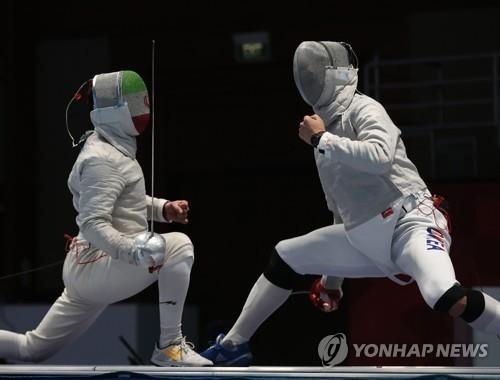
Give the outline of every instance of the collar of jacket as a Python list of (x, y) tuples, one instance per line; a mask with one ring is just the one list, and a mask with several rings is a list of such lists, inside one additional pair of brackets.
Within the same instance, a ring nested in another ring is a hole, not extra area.
[(90, 112), (90, 117), (96, 132), (117, 149), (125, 155), (135, 159), (136, 155), (137, 145), (135, 136), (139, 134), (138, 133), (134, 126), (127, 104), (123, 104), (117, 106), (98, 108)]
[(325, 126), (331, 124), (336, 117), (344, 113), (351, 103), (356, 90), (358, 79), (358, 69), (350, 68), (328, 68), (325, 73), (325, 85), (321, 94), (318, 100), (313, 106), (314, 112), (320, 116), (325, 123)]

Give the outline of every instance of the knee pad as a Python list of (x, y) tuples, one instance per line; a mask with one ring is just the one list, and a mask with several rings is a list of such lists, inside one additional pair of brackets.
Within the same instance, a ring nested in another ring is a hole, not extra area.
[(484, 295), (481, 291), (471, 289), (467, 289), (467, 303), (466, 307), (464, 311), (460, 317), (468, 323), (472, 322), (478, 318), (482, 314), (485, 309), (485, 300)]
[(483, 312), (485, 308), (485, 302), (483, 293), (479, 291), (463, 287), (459, 285), (454, 285), (440, 297), (434, 306), (434, 310), (442, 312), (448, 313), (455, 303), (464, 297), (466, 297), (466, 307), (460, 317), (469, 323), (478, 318)]
[(279, 287), (285, 289), (293, 289), (296, 283), (301, 280), (303, 276), (294, 271), (279, 255), (277, 251), (273, 250), (268, 264), (263, 274), (270, 282)]

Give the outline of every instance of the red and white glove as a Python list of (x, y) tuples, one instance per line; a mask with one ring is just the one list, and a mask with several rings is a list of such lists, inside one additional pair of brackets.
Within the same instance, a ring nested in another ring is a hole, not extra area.
[(335, 289), (326, 289), (322, 282), (322, 278), (320, 277), (314, 281), (311, 287), (309, 294), (309, 298), (314, 306), (318, 308), (324, 312), (330, 312), (334, 311), (338, 309), (340, 300), (343, 295), (341, 288)]

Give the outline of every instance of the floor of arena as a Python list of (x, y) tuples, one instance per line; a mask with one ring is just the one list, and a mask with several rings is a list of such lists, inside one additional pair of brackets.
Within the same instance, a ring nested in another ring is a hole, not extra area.
[(186, 379), (298, 379), (310, 378), (321, 379), (327, 378), (346, 379), (415, 379), (419, 378), (432, 379), (500, 379), (500, 367), (330, 367), (226, 367), (194, 368), (184, 367), (180, 368), (170, 367), (138, 366), (70, 366), (64, 365), (58, 366), (50, 365), (1, 365), (0, 370), (0, 378), (19, 379), (71, 379), (84, 378), (107, 379), (161, 379), (165, 378)]

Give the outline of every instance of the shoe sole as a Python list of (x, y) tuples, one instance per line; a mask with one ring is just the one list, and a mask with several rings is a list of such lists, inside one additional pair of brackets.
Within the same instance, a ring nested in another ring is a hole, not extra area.
[(252, 354), (244, 354), (234, 359), (220, 363), (214, 362), (214, 366), (222, 366), (226, 367), (230, 366), (243, 367), (248, 367), (251, 363), (253, 359), (253, 358)]
[(186, 363), (172, 362), (168, 364), (166, 363), (162, 363), (160, 364), (151, 360), (150, 359), (150, 363), (158, 367), (205, 367), (212, 366), (212, 364), (208, 364), (204, 365), (198, 364)]

